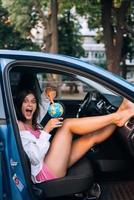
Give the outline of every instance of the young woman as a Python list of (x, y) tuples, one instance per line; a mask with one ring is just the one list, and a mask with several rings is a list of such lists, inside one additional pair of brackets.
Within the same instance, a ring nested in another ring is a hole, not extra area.
[[(35, 93), (32, 91), (27, 91), (25, 90), (20, 93), (17, 98), (16, 109), (18, 120), (18, 124), (22, 141), (23, 147), (29, 158), (31, 162), (31, 174), (33, 182), (36, 183), (45, 181), (65, 176), (67, 169), (80, 159), (88, 150), (96, 144), (102, 142), (108, 138), (114, 131), (117, 126), (120, 127), (124, 125), (134, 114), (134, 104), (126, 100), (124, 100), (118, 110), (114, 113), (103, 116), (90, 117), (78, 118), (65, 119), (59, 118), (50, 119), (43, 129), (39, 127), (36, 120), (38, 115), (39, 107), (38, 100)], [(51, 136), (50, 133), (53, 129), (58, 127), (57, 131), (50, 145), (49, 140)], [(81, 137), (73, 141), (72, 139), (74, 134), (82, 135)]]

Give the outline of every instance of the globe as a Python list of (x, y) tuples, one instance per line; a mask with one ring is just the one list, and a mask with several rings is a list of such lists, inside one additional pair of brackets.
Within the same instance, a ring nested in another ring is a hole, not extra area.
[(63, 115), (64, 111), (64, 110), (63, 106), (59, 103), (53, 103), (52, 105), (51, 103), (48, 109), (48, 112), (50, 116), (54, 118), (61, 117)]

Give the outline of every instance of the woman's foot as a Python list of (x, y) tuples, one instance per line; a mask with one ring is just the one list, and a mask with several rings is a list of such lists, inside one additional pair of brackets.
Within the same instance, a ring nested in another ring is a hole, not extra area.
[(117, 117), (116, 125), (120, 127), (122, 127), (130, 118), (134, 116), (134, 103), (131, 102), (126, 99), (124, 99), (121, 105), (117, 111), (118, 116)]
[[(124, 98), (118, 109), (118, 111), (121, 111), (127, 108), (128, 107), (128, 103), (131, 103), (130, 101), (129, 101), (125, 98)], [(133, 104), (134, 103), (132, 103), (132, 104)]]

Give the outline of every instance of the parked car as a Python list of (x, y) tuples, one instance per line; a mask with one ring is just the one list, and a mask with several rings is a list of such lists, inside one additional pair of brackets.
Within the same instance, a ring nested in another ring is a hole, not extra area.
[[(42, 184), (33, 184), (31, 180), (29, 162), (28, 158), (23, 149), (19, 133), (15, 109), (15, 101), (19, 90), (25, 87), (35, 89), (39, 96), (47, 83), (54, 83), (57, 87), (57, 96), (55, 101), (59, 101), (63, 104), (65, 109), (64, 118), (75, 117), (91, 116), (108, 114), (116, 111), (121, 103), (124, 97), (134, 102), (134, 85), (133, 85), (120, 77), (109, 72), (97, 66), (82, 61), (78, 59), (60, 55), (21, 51), (0, 50), (0, 138), (0, 200), (24, 200), (57, 199), (61, 198), (66, 199), (79, 199), (83, 200), (88, 199), (113, 200), (134, 200), (134, 120), (132, 117), (122, 128), (117, 128), (112, 136), (104, 142), (90, 149), (83, 159), (75, 165), (68, 171), (67, 175), (63, 178), (48, 181)], [(73, 80), (78, 84), (78, 91), (70, 94), (63, 89), (64, 81)]]

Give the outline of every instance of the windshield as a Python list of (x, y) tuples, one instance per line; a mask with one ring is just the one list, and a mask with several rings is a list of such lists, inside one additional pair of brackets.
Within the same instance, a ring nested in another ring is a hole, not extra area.
[(87, 86), (89, 89), (90, 91), (91, 88), (96, 90), (101, 93), (105, 94), (109, 94), (118, 96), (119, 95), (114, 92), (108, 89), (99, 83), (96, 82), (87, 78), (77, 75), (76, 78), (87, 84)]

